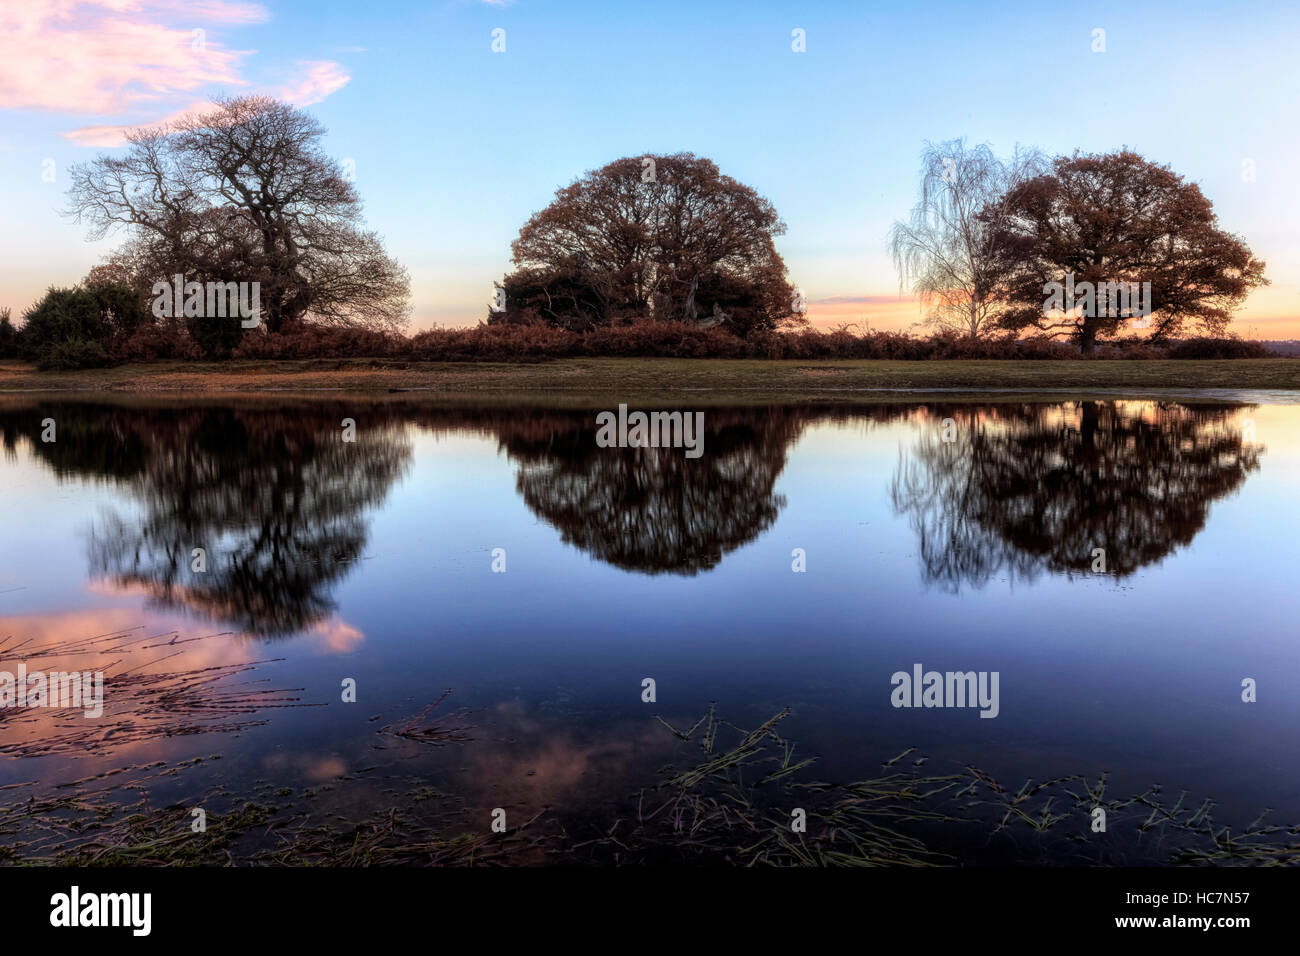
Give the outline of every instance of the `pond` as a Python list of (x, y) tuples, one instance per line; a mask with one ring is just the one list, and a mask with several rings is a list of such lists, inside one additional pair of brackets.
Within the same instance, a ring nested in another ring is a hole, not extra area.
[[(101, 717), (50, 707), (0, 710), (0, 779), (11, 802), (69, 792), (162, 806), (291, 793), (341, 820), (387, 805), (442, 804), (462, 827), (487, 829), (493, 810), (601, 831), (637, 809), (663, 768), (706, 760), (664, 726), (687, 730), (708, 713), (748, 730), (789, 709), (779, 727), (809, 781), (840, 783), (879, 776), (883, 766), (936, 775), (977, 772), (1016, 793), (1023, 783), (1081, 774), (1116, 797), (1152, 787), (1193, 807), (1212, 799), (1217, 824), (1300, 823), (1300, 591), (1295, 584), (1300, 525), (1300, 407), (1273, 395), (1209, 401), (1098, 397), (1014, 401), (904, 398), (784, 405), (701, 403), (702, 452), (598, 443), (597, 409), (519, 399), (448, 403), (411, 398), (84, 399), (11, 396), (0, 403), (4, 538), (0, 560), (0, 669), (92, 669), (107, 674)], [(970, 674), (972, 699), (962, 706), (945, 687), (924, 707), (919, 687), (895, 696), (895, 677)], [(0, 817), (0, 840), (31, 852), (77, 841), (72, 830), (54, 838), (12, 815)], [(1061, 845), (1015, 842), (991, 852), (997, 862), (1078, 862)], [(972, 840), (926, 835), (962, 860)], [(1083, 814), (1063, 821), (1076, 843), (1092, 831)]]

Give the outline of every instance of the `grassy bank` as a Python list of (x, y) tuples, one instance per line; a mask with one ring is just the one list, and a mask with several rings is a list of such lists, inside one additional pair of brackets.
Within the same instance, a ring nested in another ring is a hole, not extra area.
[(73, 391), (137, 393), (299, 391), (385, 392), (396, 389), (455, 395), (524, 392), (576, 393), (639, 396), (719, 393), (782, 398), (816, 395), (852, 398), (855, 391), (898, 389), (920, 390), (993, 389), (1009, 391), (1117, 389), (1135, 392), (1150, 389), (1267, 389), (1300, 390), (1300, 360), (1280, 358), (1255, 360), (1031, 361), (947, 361), (575, 358), (528, 364), (401, 362), (367, 359), (150, 363), (71, 372), (39, 372), (24, 363), (0, 362), (0, 392)]

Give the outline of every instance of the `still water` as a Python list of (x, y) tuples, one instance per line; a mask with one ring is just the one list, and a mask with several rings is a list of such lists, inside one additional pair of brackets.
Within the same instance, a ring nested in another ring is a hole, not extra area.
[[(940, 774), (973, 765), (1016, 790), (1025, 780), (1107, 772), (1112, 793), (1151, 787), (1215, 801), (1219, 823), (1300, 823), (1300, 508), (1300, 405), (1267, 401), (1074, 400), (703, 406), (703, 451), (598, 447), (595, 409), (492, 403), (468, 408), (405, 400), (381, 402), (291, 399), (92, 402), (12, 397), (1, 404), (0, 668), (102, 667), (111, 676), (98, 722), (48, 708), (0, 715), (0, 781), (22, 797), (129, 767), (204, 759), (191, 773), (153, 777), (133, 793), (156, 806), (209, 788), (319, 788), (333, 809), (376, 807), (416, 780), (475, 820), (496, 809), (610, 821), (680, 753), (662, 722), (685, 728), (710, 709), (749, 729), (789, 707), (783, 730), (822, 781), (860, 780), (910, 746), (907, 763)], [(967, 707), (895, 708), (891, 676), (915, 667), (999, 674), (997, 717)], [(433, 748), (382, 731), (414, 719), (449, 690), (436, 710), (465, 732)], [(1256, 682), (1256, 701), (1242, 701), (1245, 679)], [(644, 679), (654, 679), (655, 702), (643, 701)]]

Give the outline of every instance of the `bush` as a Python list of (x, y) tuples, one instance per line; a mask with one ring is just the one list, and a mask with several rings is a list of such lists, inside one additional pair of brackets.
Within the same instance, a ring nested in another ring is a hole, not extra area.
[(721, 328), (700, 329), (673, 322), (648, 321), (595, 328), (581, 337), (580, 354), (590, 356), (635, 356), (680, 358), (689, 357), (738, 358), (746, 355), (746, 341)]
[(4, 307), (0, 312), (0, 359), (16, 358), (19, 354), (19, 332), (12, 324), (10, 310)]
[[(17, 354), (34, 360), (43, 368), (82, 368), (114, 362), (189, 360), (218, 355), (239, 359), (274, 360), (367, 358), (410, 361), (527, 362), (573, 357), (749, 358), (800, 360), (1059, 360), (1084, 358), (1075, 346), (1043, 336), (1019, 339), (1009, 335), (978, 340), (943, 331), (923, 338), (906, 332), (858, 330), (847, 326), (826, 332), (807, 327), (786, 331), (759, 331), (742, 338), (726, 325), (704, 329), (676, 322), (644, 320), (597, 326), (582, 332), (558, 327), (524, 311), (513, 313), (510, 320), (467, 328), (427, 330), (408, 337), (394, 332), (302, 324), (276, 334), (261, 328), (245, 331), (233, 320), (235, 335), (226, 336), (215, 322), (203, 327), (212, 337), (197, 340), (185, 324), (131, 315), (132, 298), (111, 283), (99, 282), (85, 288), (52, 290), (26, 314), (28, 323), (16, 332), (0, 310), (0, 358)], [(1162, 346), (1138, 338), (1120, 338), (1101, 344), (1087, 359), (1230, 359), (1267, 357), (1269, 353), (1258, 343), (1232, 338), (1197, 338)]]
[[(1076, 346), (1044, 336), (1019, 339), (1012, 336), (975, 340), (955, 333), (941, 332), (925, 337), (894, 331), (854, 331), (847, 327), (824, 332), (810, 327), (784, 332), (764, 331), (741, 338), (723, 326), (701, 329), (674, 322), (642, 321), (602, 326), (579, 333), (541, 322), (513, 321), (462, 329), (438, 329), (416, 334), (393, 352), (417, 360), (448, 361), (534, 361), (570, 356), (757, 358), (799, 360), (840, 359), (915, 360), (1064, 360), (1084, 358)], [(1230, 339), (1198, 339), (1167, 348), (1131, 337), (1104, 343), (1086, 359), (1230, 358), (1262, 357), (1267, 352), (1256, 343)]]
[(580, 334), (538, 322), (487, 325), (483, 324), (467, 329), (437, 329), (418, 333), (408, 341), (406, 353), (412, 359), (443, 361), (537, 361), (581, 354), (578, 347), (583, 338)]
[(59, 289), (51, 287), (40, 301), (25, 313), (25, 323), (20, 335), (21, 354), (43, 368), (84, 368), (101, 356), (100, 364), (109, 364), (107, 344), (112, 338), (114, 329), (109, 316), (94, 293), (82, 287)]
[(129, 336), (115, 345), (111, 357), (118, 362), (146, 362), (164, 360), (195, 360), (202, 357), (200, 350), (182, 328), (169, 322), (147, 322), (142, 324)]
[(113, 339), (126, 340), (138, 329), (153, 322), (153, 318), (148, 309), (146, 297), (126, 282), (89, 276), (83, 285), (84, 292), (93, 298), (104, 323)]
[(101, 342), (84, 339), (69, 339), (54, 343), (42, 352), (37, 361), (37, 368), (43, 370), (66, 370), (102, 367), (111, 364), (110, 356)]
[(278, 334), (259, 329), (246, 333), (232, 352), (232, 357), (238, 359), (273, 359), (325, 358), (388, 357), (400, 355), (407, 346), (407, 340), (395, 333), (362, 329), (354, 329), (301, 324), (295, 328)]
[(1167, 350), (1167, 357), (1173, 359), (1245, 359), (1270, 357), (1268, 350), (1258, 342), (1242, 340), (1238, 338), (1217, 338), (1202, 337), (1180, 341)]
[(244, 330), (238, 317), (195, 317), (185, 319), (189, 338), (204, 358), (232, 358), (242, 342)]

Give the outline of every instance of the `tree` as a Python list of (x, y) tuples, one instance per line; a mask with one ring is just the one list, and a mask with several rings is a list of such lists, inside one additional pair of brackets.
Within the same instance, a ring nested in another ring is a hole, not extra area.
[(998, 246), (1014, 275), (1005, 326), (1016, 329), (1035, 328), (1075, 338), (1083, 352), (1092, 352), (1099, 337), (1116, 335), (1130, 318), (1111, 306), (1068, 310), (1046, 309), (1048, 283), (1091, 283), (1093, 288), (1150, 282), (1149, 316), (1140, 320), (1151, 327), (1150, 339), (1157, 342), (1179, 334), (1190, 320), (1211, 335), (1222, 335), (1233, 311), (1254, 287), (1266, 284), (1263, 266), (1241, 239), (1220, 229), (1211, 204), (1196, 185), (1130, 150), (1106, 154), (1080, 154), (1055, 159), (1052, 171), (1014, 186), (1005, 200), (1012, 214), (1005, 220)]
[(104, 156), (71, 169), (70, 213), (91, 226), (91, 238), (100, 238), (118, 226), (128, 230), (130, 239), (113, 261), (145, 289), (180, 273), (188, 281), (259, 282), (261, 319), (269, 331), (279, 332), (306, 318), (322, 324), (396, 329), (405, 322), (409, 309), (409, 278), (405, 269), (385, 254), (379, 236), (362, 228), (360, 197), (339, 166), (318, 147), (326, 130), (307, 113), (267, 97), (219, 98), (213, 111), (129, 135), (126, 156)]
[(506, 313), (490, 316), (490, 321), (506, 321), (528, 309), (553, 324), (578, 330), (623, 319), (644, 318), (707, 325), (726, 323), (742, 334), (798, 322), (786, 269), (773, 241), (785, 228), (772, 205), (750, 188), (720, 173), (715, 163), (687, 152), (671, 155), (622, 158), (590, 173), (557, 192), (555, 201), (529, 219), (512, 245), (512, 260), (518, 270), (505, 277)]
[(985, 143), (969, 149), (961, 138), (934, 145), (927, 142), (923, 154), (920, 197), (907, 222), (895, 222), (890, 231), (890, 251), (900, 277), (900, 288), (908, 287), (928, 310), (924, 324), (979, 339), (995, 329), (1006, 305), (1006, 281), (1010, 274), (1006, 258), (996, 248), (1007, 215), (1006, 198), (1010, 189), (1045, 170), (1045, 160), (1035, 151), (1015, 152), (1010, 159), (1000, 160)]

